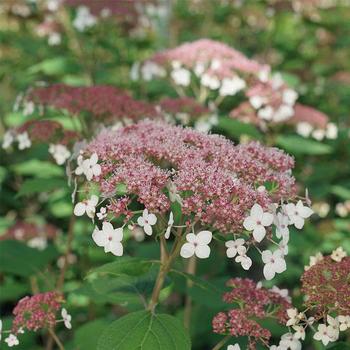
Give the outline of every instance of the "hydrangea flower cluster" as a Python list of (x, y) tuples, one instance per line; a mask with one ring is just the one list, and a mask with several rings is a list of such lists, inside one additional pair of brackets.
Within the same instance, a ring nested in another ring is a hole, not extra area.
[(129, 123), (146, 117), (151, 118), (157, 115), (155, 107), (145, 102), (135, 100), (125, 92), (113, 86), (101, 85), (97, 85), (89, 87), (75, 87), (63, 84), (57, 84), (52, 86), (36, 88), (30, 91), (27, 97), (27, 101), (32, 101), (37, 104), (60, 110), (64, 110), (73, 115), (82, 115), (87, 112), (93, 117), (92, 122), (96, 120), (106, 125), (110, 125), (119, 122)]
[[(153, 231), (152, 227), (160, 220), (160, 226), (164, 222), (165, 239), (169, 238), (173, 225), (188, 227), (180, 254), (184, 259), (195, 255), (200, 258), (207, 258), (210, 254), (210, 245), (213, 229), (228, 234), (234, 239), (226, 242), (228, 258), (233, 258), (245, 269), (249, 269), (252, 263), (247, 254), (250, 247), (254, 247), (265, 238), (276, 245), (276, 251), (266, 250), (260, 253), (265, 264), (264, 274), (267, 279), (273, 278), (275, 274), (283, 272), (286, 268), (284, 257), (288, 253), (289, 225), (293, 225), (299, 229), (303, 227), (305, 219), (313, 213), (300, 199), (295, 205), (292, 201), (295, 197), (295, 186), (291, 171), (294, 163), (292, 158), (278, 149), (265, 147), (256, 142), (236, 146), (221, 136), (204, 134), (193, 130), (153, 121), (144, 121), (116, 130), (104, 130), (84, 149), (78, 159), (78, 164), (75, 175), (84, 175), (87, 181), (87, 189), (96, 182), (99, 186), (101, 200), (95, 194), (76, 204), (74, 211), (76, 215), (82, 215), (86, 212), (93, 220), (96, 212), (99, 220), (106, 222), (121, 217), (125, 224), (141, 227), (147, 235), (152, 235)], [(113, 225), (102, 225), (102, 230), (96, 227), (93, 236), (96, 243), (116, 255), (122, 255), (122, 248), (117, 248), (123, 237), (123, 232), (114, 233)], [(174, 217), (170, 207), (173, 201), (180, 205), (183, 217), (183, 221), (174, 223)], [(134, 199), (144, 206), (143, 215), (139, 216), (140, 210), (134, 212)], [(280, 242), (273, 241), (272, 225), (276, 225), (275, 235)], [(112, 250), (109, 244), (116, 240), (115, 248), (119, 251)], [(268, 183), (273, 185), (270, 191), (265, 188)], [(195, 225), (200, 226), (203, 230), (198, 230)], [(103, 203), (99, 210), (95, 209)]]
[(212, 325), (214, 333), (225, 335), (231, 335), (235, 337), (248, 336), (248, 349), (256, 349), (257, 342), (260, 342), (267, 346), (271, 335), (270, 331), (262, 326), (258, 321), (270, 318), (274, 319), (281, 324), (285, 324), (288, 318), (287, 311), (291, 306), (289, 299), (284, 293), (276, 287), (273, 289), (267, 289), (249, 279), (234, 278), (228, 281), (227, 286), (233, 289), (223, 295), (223, 301), (235, 307), (227, 311), (218, 313), (213, 319)]
[(61, 315), (62, 319), (57, 319), (57, 313), (60, 309), (61, 305), (64, 301), (62, 294), (55, 292), (47, 292), (33, 295), (32, 297), (27, 296), (19, 300), (13, 311), (14, 318), (11, 330), (4, 331), (2, 328), (2, 322), (0, 319), (0, 341), (2, 333), (9, 333), (9, 334), (5, 341), (9, 347), (17, 346), (20, 343), (17, 335), (22, 334), (26, 331), (37, 331), (41, 329), (52, 329), (58, 322), (63, 322), (66, 328), (70, 329), (72, 328), (71, 321), (72, 318), (65, 308), (61, 308)]
[[(350, 328), (350, 286), (348, 281), (350, 268), (350, 259), (342, 247), (339, 247), (328, 256), (323, 256), (320, 252), (315, 256), (310, 257), (310, 265), (305, 267), (305, 271), (301, 278), (302, 286), (301, 292), (306, 296), (304, 300), (305, 310), (301, 312), (295, 308), (288, 309), (288, 319), (286, 325), (291, 328), (292, 337), (301, 340), (305, 340), (305, 331), (309, 326), (314, 332), (313, 338), (322, 342), (325, 346), (332, 342), (337, 341), (341, 332)], [(309, 318), (306, 314), (311, 315)]]
[(0, 240), (15, 240), (22, 241), (26, 242), (28, 246), (42, 250), (46, 248), (49, 240), (54, 240), (57, 236), (58, 232), (56, 227), (50, 224), (41, 225), (29, 222), (23, 221), (17, 221), (14, 225), (7, 229), (7, 230), (4, 234), (0, 235)]

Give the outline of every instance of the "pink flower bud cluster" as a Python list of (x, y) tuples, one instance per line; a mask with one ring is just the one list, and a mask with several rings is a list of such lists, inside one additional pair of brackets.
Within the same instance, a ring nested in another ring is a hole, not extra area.
[(31, 297), (27, 296), (21, 299), (14, 308), (13, 313), (15, 317), (13, 321), (12, 332), (17, 333), (21, 328), (29, 330), (36, 331), (40, 329), (54, 326), (56, 322), (56, 316), (57, 312), (60, 308), (63, 301), (63, 297), (60, 293), (54, 292), (43, 293), (37, 294)]
[(135, 121), (146, 117), (151, 118), (157, 115), (155, 107), (145, 102), (135, 100), (125, 92), (113, 86), (101, 85), (86, 87), (75, 87), (61, 84), (51, 86), (33, 89), (28, 95), (28, 99), (36, 103), (56, 109), (66, 110), (70, 113), (74, 115), (85, 113), (89, 113), (93, 117), (105, 124), (112, 124), (121, 121)]
[[(253, 281), (249, 279), (235, 278), (227, 281), (227, 286), (232, 287), (232, 290), (224, 294), (223, 299), (226, 303), (235, 305), (240, 307), (224, 312), (220, 312), (213, 319), (212, 324), (214, 333), (225, 335), (229, 334), (236, 337), (243, 336), (248, 336), (249, 342), (249, 349), (255, 349), (256, 342), (259, 340), (266, 344), (270, 338), (271, 334), (269, 330), (262, 327), (257, 320), (263, 320), (269, 317), (276, 318), (278, 322), (284, 325), (288, 319), (286, 310), (291, 307), (290, 302), (275, 291), (260, 287)], [(268, 313), (267, 309), (271, 310)]]
[[(190, 69), (195, 69), (196, 65), (200, 64), (204, 65), (205, 71), (209, 74), (215, 74), (219, 79), (230, 78), (236, 75), (235, 71), (238, 71), (246, 73), (255, 73), (268, 68), (268, 67), (246, 57), (245, 55), (223, 43), (207, 39), (201, 39), (196, 41), (185, 43), (175, 48), (166, 50), (158, 53), (153, 56), (149, 60), (161, 66), (167, 66), (174, 62), (179, 62), (187, 68)], [(220, 65), (217, 67), (210, 67), (213, 61), (217, 61)]]
[[(117, 185), (122, 183), (126, 185), (127, 196), (135, 196), (151, 212), (165, 212), (169, 209), (171, 193), (175, 191), (180, 197), (183, 214), (205, 225), (210, 225), (223, 232), (234, 232), (243, 230), (242, 223), (248, 212), (255, 203), (259, 203), (263, 208), (268, 208), (272, 202), (291, 199), (295, 194), (294, 179), (291, 175), (291, 170), (294, 165), (293, 159), (278, 149), (265, 147), (256, 142), (248, 144), (236, 146), (222, 136), (205, 134), (189, 129), (169, 125), (162, 122), (143, 121), (114, 131), (103, 130), (85, 149), (85, 157), (96, 152), (102, 172), (97, 179), (103, 196), (110, 198), (115, 194)], [(270, 195), (268, 191), (259, 191), (257, 187), (267, 183), (275, 183), (276, 191)]]
[(57, 228), (51, 224), (47, 224), (41, 225), (24, 221), (17, 221), (14, 225), (7, 229), (7, 231), (2, 235), (0, 235), (0, 240), (7, 240), (9, 239), (23, 241), (27, 241), (37, 237), (43, 237), (47, 239), (55, 239), (57, 235)]
[(326, 315), (329, 311), (333, 311), (340, 315), (350, 315), (350, 286), (349, 281), (350, 261), (350, 257), (345, 257), (340, 260), (342, 261), (334, 261), (331, 256), (326, 256), (308, 269), (301, 277), (302, 287), (302, 293), (306, 295), (305, 305), (319, 315)]
[(14, 130), (15, 134), (27, 133), (31, 142), (46, 143), (56, 143), (64, 145), (72, 145), (78, 139), (79, 135), (78, 133), (70, 130), (66, 130), (59, 122), (50, 120), (29, 120)]

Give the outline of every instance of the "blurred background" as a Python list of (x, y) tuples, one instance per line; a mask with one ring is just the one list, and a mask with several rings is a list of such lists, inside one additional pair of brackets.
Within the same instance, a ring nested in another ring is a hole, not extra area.
[[(236, 101), (225, 101), (218, 110), (219, 122), (211, 131), (224, 134), (235, 142), (255, 139), (284, 149), (296, 158), (295, 174), (302, 196), (307, 188), (315, 214), (302, 231), (292, 231), (287, 271), (265, 285), (289, 288), (297, 306), (302, 302), (299, 279), (310, 256), (318, 252), (329, 253), (340, 245), (350, 254), (350, 2), (346, 0), (245, 0), (158, 0), (151, 1), (71, 0), (0, 0), (0, 140), (8, 129), (22, 125), (25, 121), (43, 117), (59, 121), (68, 129), (72, 128), (71, 117), (61, 111), (43, 111), (22, 100), (34, 88), (61, 82), (72, 86), (111, 85), (124, 89), (135, 98), (155, 104), (164, 97), (176, 97), (176, 91), (165, 81), (154, 80), (147, 82), (131, 79), (130, 73), (137, 62), (144, 61), (159, 51), (202, 38), (223, 42), (259, 62), (270, 65), (299, 95), (298, 102), (312, 107), (325, 114), (328, 122), (336, 125), (337, 133), (331, 137), (301, 134), (288, 126), (274, 129), (273, 136), (255, 125), (227, 117)], [(2, 313), (6, 322), (10, 321), (10, 313), (17, 300), (27, 293), (48, 288), (60, 266), (59, 260), (66, 240), (65, 234), (72, 211), (70, 188), (66, 185), (64, 169), (51, 162), (45, 147), (39, 145), (20, 152), (0, 149), (0, 247), (2, 254), (0, 272)], [(92, 224), (82, 220), (77, 223), (65, 293), (76, 320), (75, 331), (64, 335), (68, 349), (94, 349), (94, 335), (102, 329), (113, 316), (110, 306), (130, 296), (114, 294), (110, 290), (97, 291), (84, 279), (87, 269), (112, 260), (90, 244)], [(211, 332), (211, 318), (223, 308), (220, 295), (204, 295), (202, 290), (194, 287), (192, 292), (195, 302), (192, 335), (194, 349), (206, 350), (220, 338)], [(258, 280), (262, 278), (261, 271), (244, 271), (226, 258), (224, 250), (218, 251), (200, 265), (199, 275), (220, 287), (231, 276), (246, 276)], [(157, 245), (150, 240), (139, 244), (130, 236), (129, 254), (157, 258)], [(18, 349), (43, 349), (43, 340), (35, 334), (27, 334)], [(37, 259), (37, 267), (43, 268), (43, 277), (33, 281), (25, 267), (28, 259)], [(20, 223), (26, 232), (33, 232), (26, 241), (13, 235), (13, 226)], [(323, 349), (323, 345), (307, 338), (304, 349)], [(166, 304), (170, 311), (182, 303), (174, 295)], [(269, 325), (276, 339), (285, 332), (278, 325)], [(46, 241), (30, 243), (40, 230)], [(185, 283), (180, 279), (171, 288), (182, 291)], [(14, 239), (20, 245), (5, 245), (3, 237)], [(32, 249), (39, 252), (34, 258)]]

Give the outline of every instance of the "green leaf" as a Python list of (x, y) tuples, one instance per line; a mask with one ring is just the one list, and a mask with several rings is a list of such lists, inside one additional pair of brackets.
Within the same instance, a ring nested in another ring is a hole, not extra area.
[(153, 262), (142, 260), (137, 258), (129, 257), (121, 257), (114, 262), (106, 264), (90, 271), (89, 274), (90, 275), (94, 273), (110, 274), (116, 276), (124, 275), (131, 276), (139, 276), (143, 274), (149, 270)]
[(246, 123), (244, 123), (234, 119), (226, 117), (220, 117), (218, 123), (217, 128), (228, 134), (228, 136), (233, 137), (239, 138), (242, 135), (247, 135), (251, 136), (255, 139), (259, 139), (262, 137), (261, 136), (257, 130), (253, 125)]
[(335, 185), (331, 187), (331, 193), (332, 193), (336, 195), (345, 200), (346, 200), (350, 199), (350, 190), (347, 188), (342, 186), (336, 185)]
[(54, 58), (50, 58), (43, 60), (43, 61), (36, 64), (29, 68), (29, 73), (34, 74), (42, 72), (45, 74), (50, 75), (58, 75), (66, 73), (73, 73), (77, 69), (77, 65), (75, 64), (70, 60), (64, 57), (56, 57)]
[(307, 139), (294, 135), (282, 136), (282, 135), (277, 138), (277, 145), (283, 148), (287, 151), (298, 155), (302, 154), (313, 155), (319, 155), (328, 154), (332, 152), (332, 147), (328, 145), (315, 141)]
[(332, 345), (329, 347), (328, 346), (328, 350), (350, 350), (350, 344), (345, 342), (337, 342), (336, 344)]
[(15, 172), (21, 175), (29, 175), (42, 178), (50, 178), (54, 176), (61, 176), (65, 174), (62, 168), (50, 162), (41, 161), (36, 159), (31, 159), (33, 160), (26, 161), (19, 164), (16, 164), (11, 167)]
[(0, 253), (1, 259), (0, 270), (1, 272), (10, 273), (21, 276), (30, 276), (43, 270), (48, 264), (48, 263), (57, 258), (57, 252), (55, 248), (51, 246), (40, 252), (38, 249), (28, 247), (24, 243), (12, 240), (5, 240), (0, 242)]
[(153, 314), (147, 311), (139, 311), (127, 315), (112, 323), (102, 334), (98, 342), (97, 350), (174, 350), (191, 350), (191, 344), (188, 333), (184, 328), (180, 321), (172, 316), (164, 314)]
[(102, 319), (98, 319), (91, 322), (85, 324), (76, 330), (74, 338), (74, 349), (89, 350), (96, 350), (97, 346), (98, 337), (95, 335), (100, 334), (105, 330), (109, 324), (108, 320)]
[(41, 192), (48, 192), (58, 188), (66, 187), (68, 185), (67, 184), (65, 180), (61, 178), (36, 178), (34, 179), (29, 179), (25, 181), (24, 182), (21, 187), (18, 193), (17, 192), (17, 196), (23, 196)]

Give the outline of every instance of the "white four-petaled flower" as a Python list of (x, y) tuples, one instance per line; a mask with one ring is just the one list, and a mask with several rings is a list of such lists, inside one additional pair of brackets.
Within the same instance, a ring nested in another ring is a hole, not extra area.
[(290, 224), (294, 224), (294, 225), (297, 229), (301, 229), (304, 225), (305, 219), (309, 217), (313, 214), (313, 210), (310, 208), (306, 206), (304, 206), (301, 200), (299, 200), (296, 205), (293, 203), (289, 203), (285, 205), (285, 210), (289, 218), (290, 222)]
[(273, 279), (276, 273), (281, 273), (286, 270), (286, 264), (283, 256), (280, 250), (276, 250), (273, 254), (270, 250), (266, 250), (262, 252), (262, 259), (265, 264), (263, 271), (263, 273), (266, 279), (269, 280)]
[(30, 147), (31, 145), (31, 141), (27, 132), (26, 131), (22, 133), (17, 135), (16, 138), (18, 142), (18, 148), (21, 150), (23, 150)]
[(250, 211), (250, 216), (246, 217), (243, 223), (244, 228), (249, 231), (253, 231), (253, 237), (257, 242), (261, 242), (266, 235), (266, 231), (265, 227), (267, 227), (271, 225), (274, 219), (272, 213), (264, 212), (262, 208), (259, 204), (254, 204)]
[(185, 86), (185, 87), (189, 85), (191, 80), (191, 76), (190, 71), (184, 68), (177, 68), (173, 70), (172, 70), (171, 74), (170, 74), (175, 83), (176, 84), (181, 86)]
[(168, 225), (164, 236), (166, 240), (167, 239), (171, 236), (170, 235), (171, 229), (174, 223), (174, 219), (173, 214), (174, 213), (170, 212), (168, 223)]
[(241, 246), (237, 251), (238, 252), (238, 256), (237, 257), (236, 255), (235, 262), (240, 263), (243, 269), (245, 270), (249, 270), (252, 264), (252, 260), (246, 255), (246, 252), (247, 250), (245, 246)]
[(105, 219), (107, 216), (107, 211), (106, 207), (101, 207), (99, 212), (97, 214), (98, 219), (101, 220)]
[(19, 345), (19, 341), (17, 337), (13, 334), (10, 334), (5, 340), (6, 344), (7, 342), (8, 347), (10, 347)]
[(337, 262), (341, 262), (343, 258), (347, 256), (347, 254), (342, 247), (339, 247), (333, 251), (331, 255), (331, 259)]
[(84, 159), (83, 159), (82, 155), (78, 156), (77, 161), (78, 166), (75, 170), (75, 175), (80, 175), (84, 174), (85, 175), (87, 180), (90, 181), (95, 176), (99, 176), (101, 173), (101, 166), (97, 163), (98, 161), (98, 157), (96, 153), (93, 153), (90, 158)]
[(324, 346), (328, 345), (328, 343), (332, 341), (332, 334), (331, 329), (324, 324), (319, 324), (318, 327), (317, 331), (314, 335), (313, 337), (314, 339), (322, 342)]
[(157, 220), (157, 218), (154, 214), (150, 213), (149, 213), (147, 209), (144, 209), (142, 216), (138, 217), (137, 222), (139, 226), (143, 227), (144, 230), (147, 235), (151, 236), (153, 232), (152, 227), (152, 226), (156, 224)]
[(111, 223), (105, 221), (102, 226), (102, 230), (99, 230), (97, 226), (93, 232), (92, 237), (94, 241), (98, 246), (103, 247), (105, 252), (110, 252), (117, 256), (123, 256), (123, 247), (121, 242), (123, 238), (123, 228), (114, 229)]
[(58, 165), (60, 165), (64, 164), (67, 159), (69, 158), (71, 154), (67, 147), (61, 144), (51, 144), (49, 147), (49, 152), (53, 157)]
[[(237, 254), (238, 253), (239, 255), (239, 252), (243, 252), (244, 249), (241, 248), (245, 248), (244, 246), (245, 240), (241, 238), (240, 239), (234, 240), (230, 240), (224, 243), (227, 248), (226, 254), (228, 258), (234, 258)], [(244, 252), (243, 255), (245, 252), (244, 250)]]
[(350, 315), (343, 316), (345, 315), (341, 315), (337, 317), (340, 324), (339, 329), (340, 331), (344, 331), (350, 328)]
[(74, 208), (74, 214), (77, 216), (81, 216), (85, 214), (85, 212), (88, 216), (89, 217), (93, 219), (95, 214), (96, 208), (97, 203), (98, 205), (98, 198), (96, 195), (92, 195), (90, 198), (90, 199), (77, 203)]
[(189, 258), (195, 255), (199, 258), (208, 258), (210, 254), (210, 249), (209, 244), (212, 239), (212, 233), (209, 231), (200, 231), (198, 234), (190, 233), (185, 236), (187, 241), (181, 248), (180, 255), (184, 258)]
[(64, 324), (67, 329), (71, 329), (72, 328), (71, 321), (72, 318), (70, 314), (68, 314), (67, 310), (64, 308), (62, 308), (61, 314)]

